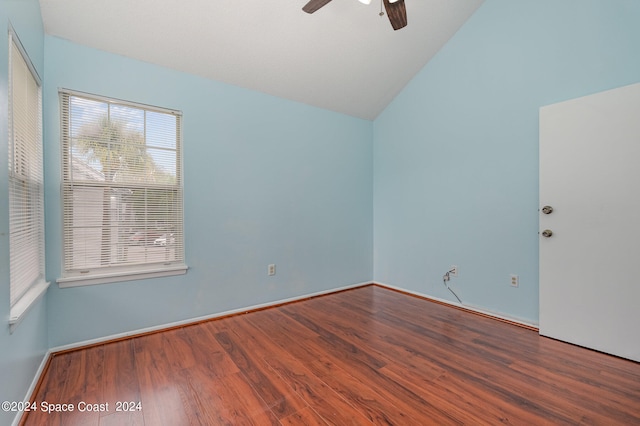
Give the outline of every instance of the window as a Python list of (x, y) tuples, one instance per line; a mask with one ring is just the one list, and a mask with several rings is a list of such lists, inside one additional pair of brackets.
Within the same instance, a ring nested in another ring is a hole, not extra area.
[(45, 282), (44, 249), (43, 147), (42, 140), (42, 110), (40, 81), (37, 74), (14, 32), (9, 30), (9, 85), (8, 98), (9, 102), (8, 173), (9, 192), (10, 298), (10, 321), (11, 329), (17, 325), (29, 308), (46, 290), (49, 284)]
[(181, 114), (176, 111), (69, 91), (60, 91), (61, 111), (63, 174), (63, 276), (58, 281), (61, 287), (84, 285), (179, 274), (185, 273), (183, 234), (183, 202), (181, 138)]

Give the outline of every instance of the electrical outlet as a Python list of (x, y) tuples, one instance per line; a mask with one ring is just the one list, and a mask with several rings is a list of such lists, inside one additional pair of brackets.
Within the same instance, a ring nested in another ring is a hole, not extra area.
[(457, 277), (458, 275), (458, 267), (455, 265), (451, 265), (450, 268), (450, 275), (454, 277)]
[(269, 264), (268, 267), (268, 275), (271, 276), (275, 275), (276, 273), (276, 265), (274, 264)]
[(519, 285), (519, 279), (518, 275), (512, 274), (510, 276), (510, 285), (513, 287), (518, 287)]

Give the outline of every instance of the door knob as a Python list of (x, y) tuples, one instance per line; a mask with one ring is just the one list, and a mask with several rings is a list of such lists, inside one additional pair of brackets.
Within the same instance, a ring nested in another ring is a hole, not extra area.
[(552, 207), (547, 205), (548, 206), (545, 206), (541, 209), (542, 213), (547, 214), (549, 214), (553, 212), (553, 208)]
[(542, 231), (541, 235), (544, 237), (548, 238), (552, 236), (553, 234), (553, 232), (551, 230), (547, 229), (543, 231)]

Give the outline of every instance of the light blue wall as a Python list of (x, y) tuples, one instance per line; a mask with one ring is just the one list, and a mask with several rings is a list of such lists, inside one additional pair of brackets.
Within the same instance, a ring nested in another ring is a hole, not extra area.
[[(61, 254), (60, 157), (58, 88), (65, 88), (176, 109), (183, 111), (186, 259), (190, 269), (184, 276), (66, 289), (52, 285), (48, 295), (50, 345), (56, 346), (288, 298), (372, 280), (372, 122), (353, 118), (91, 49), (49, 36), (45, 37), (46, 91), (45, 95), (47, 236), (48, 276), (52, 281), (61, 275)], [(277, 275), (267, 277), (267, 264), (277, 264)]]
[[(8, 118), (7, 114), (8, 104), (8, 24), (12, 25), (39, 74), (43, 75), (44, 68), (43, 43), (43, 28), (40, 16), (39, 4), (37, 0), (0, 0), (0, 317), (1, 321), (0, 332), (0, 401), (22, 401), (27, 395), (27, 391), (48, 348), (46, 318), (46, 305), (43, 298), (33, 307), (11, 335), (9, 331), (9, 238), (8, 173), (7, 163), (8, 159)], [(0, 411), (0, 424), (10, 424), (16, 413)]]
[[(442, 277), (452, 263), (459, 266), (461, 276), (452, 279), (451, 285), (465, 304), (535, 323), (538, 317), (538, 110), (540, 106), (640, 81), (640, 2), (633, 0), (487, 0), (428, 65), (421, 71), (374, 123), (374, 280), (447, 300), (456, 301), (442, 284)], [(520, 275), (520, 288), (510, 288), (509, 274)]]
[[(47, 348), (372, 280), (453, 301), (440, 279), (451, 263), (460, 266), (460, 276), (451, 283), (466, 304), (532, 322), (537, 321), (538, 108), (542, 105), (640, 81), (640, 3), (634, 0), (542, 0), (538, 1), (488, 0), (374, 123), (341, 115), (90, 49), (52, 37), (44, 37), (37, 0), (0, 0), (0, 16), (10, 18), (44, 80), (47, 254), (47, 277), (53, 281), (60, 275), (61, 237), (59, 117), (57, 90), (61, 87), (183, 110), (184, 116), (186, 254), (191, 269), (185, 276), (67, 289), (51, 286), (45, 302), (38, 303), (13, 335), (0, 331), (0, 400), (22, 399)], [(7, 96), (7, 40), (3, 30), (0, 45), (0, 129), (0, 200), (7, 200)], [(8, 208), (0, 202), (0, 299), (8, 302)], [(509, 288), (510, 273), (520, 274), (520, 289)], [(279, 265), (276, 277), (265, 275), (268, 262)], [(0, 304), (0, 317), (9, 318), (7, 302)], [(0, 425), (13, 417), (0, 411)]]

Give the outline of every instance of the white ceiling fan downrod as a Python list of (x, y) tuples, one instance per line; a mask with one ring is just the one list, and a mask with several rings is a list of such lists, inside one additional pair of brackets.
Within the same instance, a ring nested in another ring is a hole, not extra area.
[[(380, 0), (380, 9), (379, 16), (384, 16), (383, 1), (384, 0)], [(371, 1), (373, 0), (357, 0), (366, 5), (367, 5), (371, 4)], [(390, 2), (391, 4), (396, 2), (399, 0), (389, 0), (389, 4)]]

